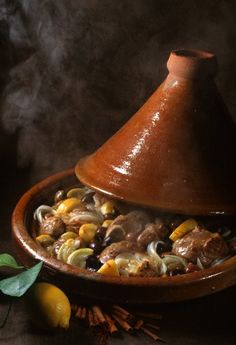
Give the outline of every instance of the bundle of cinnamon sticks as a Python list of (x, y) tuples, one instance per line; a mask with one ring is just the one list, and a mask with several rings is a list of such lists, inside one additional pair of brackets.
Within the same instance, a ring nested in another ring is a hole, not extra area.
[(94, 332), (99, 338), (101, 344), (106, 344), (109, 335), (115, 335), (122, 331), (128, 332), (132, 334), (141, 331), (156, 341), (164, 341), (158, 336), (157, 332), (161, 328), (155, 323), (162, 319), (161, 315), (157, 313), (137, 312), (131, 312), (118, 305), (113, 305), (110, 307), (94, 305), (84, 305), (72, 304), (71, 306), (74, 316), (94, 331)]

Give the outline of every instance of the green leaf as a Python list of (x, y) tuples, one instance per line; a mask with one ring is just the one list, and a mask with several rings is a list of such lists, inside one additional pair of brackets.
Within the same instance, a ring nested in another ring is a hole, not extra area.
[(35, 281), (42, 267), (43, 262), (40, 262), (34, 266), (26, 271), (12, 277), (4, 279), (0, 281), (0, 291), (7, 295), (17, 297), (21, 297), (30, 287)]
[(0, 266), (4, 266), (13, 268), (18, 269), (20, 269), (24, 267), (19, 265), (18, 265), (15, 259), (10, 255), (6, 253), (2, 254), (0, 254)]

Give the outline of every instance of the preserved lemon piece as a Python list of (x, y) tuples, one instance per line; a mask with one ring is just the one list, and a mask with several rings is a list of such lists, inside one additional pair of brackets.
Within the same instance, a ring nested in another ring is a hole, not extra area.
[(194, 219), (188, 219), (182, 223), (173, 231), (169, 237), (172, 241), (176, 241), (178, 239), (182, 237), (188, 232), (189, 232), (195, 228), (198, 224)]
[(88, 256), (93, 254), (93, 250), (90, 248), (81, 248), (74, 251), (74, 252), (70, 254), (67, 260), (67, 263), (81, 268), (85, 268), (86, 266), (86, 260)]
[(120, 275), (119, 272), (118, 267), (116, 263), (112, 258), (105, 263), (101, 267), (97, 272), (106, 275), (118, 276)]
[(86, 223), (81, 226), (79, 230), (79, 236), (86, 242), (87, 242), (91, 241), (94, 237), (96, 233), (97, 227), (98, 229), (97, 225), (96, 225), (92, 223)]
[(54, 238), (47, 234), (43, 234), (41, 235), (40, 235), (36, 237), (36, 241), (45, 248), (53, 244), (55, 240)]
[(68, 239), (65, 243), (64, 242), (61, 246), (59, 250), (57, 255), (57, 259), (61, 260), (65, 262), (67, 262), (67, 258), (68, 258), (70, 254), (80, 247), (80, 240), (75, 240), (71, 238), (72, 239)]
[(76, 233), (71, 231), (68, 231), (66, 232), (60, 236), (61, 239), (66, 240), (70, 239), (74, 239), (78, 237), (78, 233), (77, 235)]
[(67, 198), (76, 198), (80, 199), (85, 195), (86, 191), (84, 188), (74, 188), (70, 190), (69, 190), (67, 194)]
[(71, 310), (70, 303), (67, 297), (62, 290), (54, 285), (45, 282), (41, 282), (33, 285), (25, 296), (25, 300), (26, 306), (31, 316), (31, 318), (36, 324), (42, 328), (56, 328), (58, 327), (66, 329), (69, 327), (69, 323), (71, 314)]
[(63, 214), (68, 213), (77, 208), (80, 208), (81, 204), (81, 203), (80, 199), (72, 197), (73, 198), (64, 199), (66, 200), (62, 201), (58, 207), (56, 212), (60, 214)]

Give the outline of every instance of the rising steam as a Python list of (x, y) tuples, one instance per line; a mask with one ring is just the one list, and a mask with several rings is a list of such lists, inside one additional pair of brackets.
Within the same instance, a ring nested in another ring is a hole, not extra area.
[(203, 5), (198, 1), (144, 1), (140, 0), (132, 1), (127, 0), (113, 1), (83, 0), (23, 0), (19, 1), (1, 1), (1, 23), (4, 23), (4, 37), (10, 43), (13, 59), (2, 101), (2, 121), (5, 131), (18, 135), (18, 166), (31, 166), (32, 179), (36, 180), (63, 168), (73, 166), (80, 157), (92, 151), (101, 144), (131, 116), (159, 84), (167, 73), (165, 63), (170, 50), (182, 47), (188, 47), (212, 50), (217, 54), (220, 64), (219, 86), (231, 110), (234, 114), (236, 106), (234, 99), (235, 85), (229, 84), (231, 77), (231, 70), (235, 64), (233, 55), (235, 48), (233, 2), (205, 1)]

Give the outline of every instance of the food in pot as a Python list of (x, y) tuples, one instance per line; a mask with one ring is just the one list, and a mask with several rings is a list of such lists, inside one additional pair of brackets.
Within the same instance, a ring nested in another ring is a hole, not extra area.
[(52, 257), (74, 266), (107, 275), (122, 276), (136, 276), (145, 277), (168, 276), (193, 272), (219, 264), (236, 253), (235, 237), (233, 235), (233, 229), (222, 226), (222, 221), (217, 223), (213, 217), (202, 219), (197, 217), (193, 219), (186, 216), (163, 214), (156, 211), (143, 209), (110, 199), (85, 187), (76, 187), (67, 191), (59, 190), (55, 193), (53, 205), (41, 205), (35, 210), (34, 217), (37, 224), (37, 234), (35, 239)]

